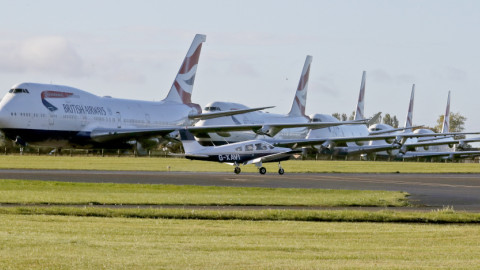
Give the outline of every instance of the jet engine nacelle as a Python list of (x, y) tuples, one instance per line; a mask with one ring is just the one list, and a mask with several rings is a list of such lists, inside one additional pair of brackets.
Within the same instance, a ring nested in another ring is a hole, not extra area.
[(17, 136), (14, 142), (16, 142), (14, 143), (21, 146), (25, 146), (28, 144), (19, 136)]
[(365, 143), (366, 142), (360, 141), (355, 141), (355, 144), (358, 146), (363, 146)]
[(271, 137), (273, 137), (281, 131), (281, 129), (279, 128), (272, 127), (268, 125), (263, 126), (258, 131), (257, 129), (256, 134), (261, 135), (265, 135)]

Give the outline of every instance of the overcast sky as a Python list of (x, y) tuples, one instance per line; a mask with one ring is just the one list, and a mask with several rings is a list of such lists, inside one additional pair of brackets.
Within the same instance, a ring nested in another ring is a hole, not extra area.
[(100, 95), (147, 100), (160, 100), (165, 98), (195, 33), (207, 34), (207, 40), (202, 49), (192, 100), (202, 106), (213, 101), (229, 101), (241, 103), (251, 107), (275, 105), (271, 112), (285, 113), (289, 111), (306, 55), (313, 55), (306, 113), (352, 112), (355, 108), (363, 69), (367, 71), (365, 111), (368, 116), (380, 111), (397, 115), (402, 125), (405, 119), (412, 84), (416, 83), (416, 97), (413, 124), (434, 125), (438, 116), (444, 113), (448, 90), (452, 91), (451, 111), (467, 116), (467, 129), (480, 131), (480, 117), (478, 113), (480, 85), (480, 1), (339, 1), (247, 1), (138, 1), (27, 1), (1, 1), (0, 32), (0, 84), (6, 93), (12, 85), (22, 82), (37, 82), (69, 85)]

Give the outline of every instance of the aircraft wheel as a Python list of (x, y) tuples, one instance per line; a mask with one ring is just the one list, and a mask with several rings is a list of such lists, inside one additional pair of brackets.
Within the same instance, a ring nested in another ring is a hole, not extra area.
[(237, 167), (236, 166), (234, 170), (235, 174), (239, 174), (241, 172), (241, 168)]
[(279, 174), (282, 175), (284, 174), (284, 169), (282, 168), (281, 167), (278, 171)]
[(265, 167), (261, 167), (259, 170), (259, 173), (263, 175), (264, 174), (266, 173), (266, 168)]

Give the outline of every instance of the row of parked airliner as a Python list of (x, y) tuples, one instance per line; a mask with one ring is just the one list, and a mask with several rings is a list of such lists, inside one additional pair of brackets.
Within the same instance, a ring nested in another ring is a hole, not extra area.
[[(226, 116), (230, 117), (271, 107), (253, 108), (237, 108), (233, 110), (219, 111), (207, 110), (203, 114), (200, 105), (192, 102), (191, 98), (202, 45), (206, 40), (206, 35), (196, 35), (179, 70), (170, 90), (164, 100), (158, 102), (102, 97), (73, 87), (49, 84), (31, 83), (21, 83), (13, 86), (0, 102), (0, 130), (9, 138), (22, 145), (27, 144), (60, 148), (110, 148), (129, 147), (128, 142), (164, 136), (174, 133), (182, 127), (188, 127), (189, 131), (200, 136), (209, 132), (252, 131), (261, 134), (268, 134), (272, 131), (278, 132), (285, 128), (299, 128), (306, 131), (306, 127), (318, 128), (338, 125), (342, 123), (311, 123), (301, 113), (304, 109), (292, 108), (296, 117), (284, 122), (281, 118), (273, 119), (267, 123), (263, 122), (248, 123), (239, 125), (238, 123), (213, 125), (206, 127), (192, 126), (196, 121)], [(301, 106), (304, 98), (299, 93), (297, 106)], [(365, 121), (351, 121), (350, 124), (363, 124)], [(308, 70), (305, 75), (308, 82)]]

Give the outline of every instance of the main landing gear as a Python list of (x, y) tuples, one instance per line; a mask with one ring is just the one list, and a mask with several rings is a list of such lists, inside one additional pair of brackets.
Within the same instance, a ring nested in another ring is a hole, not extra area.
[[(284, 170), (282, 167), (280, 161), (278, 164), (279, 170), (278, 168), (278, 173), (281, 175), (283, 175), (285, 171)], [(266, 168), (260, 165), (259, 169), (259, 173), (263, 175), (264, 174), (266, 174)]]
[(234, 168), (234, 170), (235, 174), (239, 174), (241, 172), (241, 168), (237, 166), (237, 167)]

